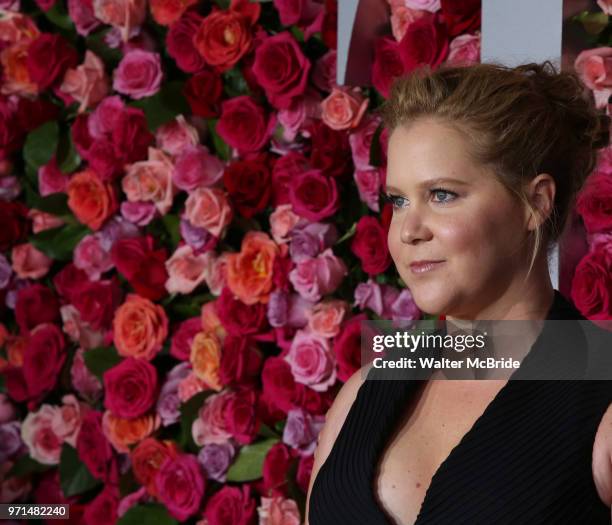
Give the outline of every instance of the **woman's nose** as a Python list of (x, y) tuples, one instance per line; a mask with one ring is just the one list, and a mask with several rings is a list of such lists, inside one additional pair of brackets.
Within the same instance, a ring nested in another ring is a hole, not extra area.
[(413, 209), (408, 209), (404, 212), (404, 216), (402, 219), (400, 234), (401, 242), (408, 244), (412, 244), (420, 240), (426, 240), (431, 236), (431, 232), (427, 226), (425, 218), (420, 211)]

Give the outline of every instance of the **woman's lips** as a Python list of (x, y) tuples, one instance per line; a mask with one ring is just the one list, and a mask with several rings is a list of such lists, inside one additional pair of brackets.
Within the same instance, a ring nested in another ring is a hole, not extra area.
[(410, 264), (410, 268), (412, 273), (419, 274), (425, 273), (433, 270), (438, 268), (445, 261), (418, 261)]

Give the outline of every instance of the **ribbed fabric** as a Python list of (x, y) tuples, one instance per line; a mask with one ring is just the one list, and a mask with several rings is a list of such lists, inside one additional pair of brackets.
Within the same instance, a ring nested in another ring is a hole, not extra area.
[[(591, 465), (593, 444), (598, 425), (612, 398), (612, 381), (590, 381), (560, 380), (554, 381), (510, 380), (498, 393), (472, 427), (444, 461), (434, 475), (414, 525), (571, 524), (610, 524), (610, 510), (600, 500), (593, 481)], [(327, 459), (317, 474), (310, 497), (309, 525), (399, 525), (376, 503), (374, 479), (378, 463), (408, 404), (420, 385), (421, 381), (379, 380), (366, 379), (360, 388)], [(557, 290), (546, 319), (586, 319)]]

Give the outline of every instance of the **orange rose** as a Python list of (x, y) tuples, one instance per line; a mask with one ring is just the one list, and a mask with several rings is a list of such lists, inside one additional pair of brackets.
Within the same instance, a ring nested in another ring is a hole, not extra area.
[(324, 337), (331, 338), (336, 336), (340, 331), (340, 327), (346, 314), (350, 311), (350, 307), (346, 301), (336, 300), (329, 300), (315, 305), (307, 315), (309, 328), (314, 332)]
[(145, 487), (148, 493), (157, 498), (157, 492), (155, 482), (155, 475), (167, 457), (176, 457), (179, 451), (173, 441), (159, 441), (151, 436), (141, 441), (132, 451), (130, 455), (131, 463), (136, 481)]
[(150, 0), (150, 7), (152, 16), (157, 23), (161, 25), (168, 26), (177, 21), (190, 6), (195, 4), (198, 0)]
[(266, 233), (258, 231), (249, 231), (243, 239), (240, 254), (228, 254), (227, 273), (227, 284), (231, 291), (244, 303), (250, 305), (260, 302), (267, 304), (272, 287), (273, 268), (275, 259), (279, 253), (278, 247)]
[(118, 208), (118, 204), (115, 190), (111, 184), (103, 182), (93, 170), (87, 169), (74, 175), (70, 180), (67, 187), (68, 198), (68, 204), (70, 208), (79, 221), (94, 230), (98, 230), (108, 218), (116, 212)]
[(212, 333), (202, 331), (196, 334), (192, 342), (190, 358), (194, 374), (211, 388), (218, 391), (222, 389), (218, 374), (220, 365), (221, 355), (221, 343), (217, 337)]
[(150, 360), (159, 352), (168, 334), (168, 320), (164, 310), (161, 306), (155, 304), (151, 301), (136, 294), (129, 294), (125, 302), (116, 310), (113, 322), (113, 336), (115, 345), (119, 354), (126, 357), (132, 357)]
[(201, 313), (202, 329), (205, 331), (214, 333), (221, 342), (222, 344), (227, 334), (227, 333), (220, 320), (217, 314), (215, 306), (216, 301), (210, 301), (202, 305)]
[(7, 356), (9, 363), (13, 366), (17, 367), (21, 367), (23, 364), (24, 353), (27, 345), (27, 338), (22, 336), (9, 336), (6, 343), (7, 351)]
[(102, 424), (104, 435), (117, 451), (121, 453), (130, 453), (129, 445), (133, 445), (140, 442), (151, 434), (160, 426), (161, 420), (157, 414), (146, 414), (137, 418), (130, 419), (126, 419), (115, 416), (108, 410), (103, 414)]
[(38, 94), (38, 87), (31, 79), (26, 65), (27, 57), (27, 52), (30, 42), (26, 41), (22, 41), (6, 48), (0, 54), (0, 60), (4, 73), (4, 78), (1, 89), (3, 94), (8, 95), (13, 94), (32, 98), (31, 97)]
[(196, 48), (206, 62), (222, 71), (229, 70), (249, 50), (252, 40), (251, 29), (259, 17), (261, 6), (257, 3), (250, 3), (246, 0), (232, 1), (232, 7), (226, 11), (216, 9), (204, 19), (193, 39)]

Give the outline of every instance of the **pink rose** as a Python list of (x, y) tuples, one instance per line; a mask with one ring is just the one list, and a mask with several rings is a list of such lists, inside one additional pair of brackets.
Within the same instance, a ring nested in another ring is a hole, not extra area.
[(207, 252), (199, 255), (194, 254), (192, 246), (184, 245), (179, 247), (169, 259), (165, 263), (169, 276), (165, 286), (169, 293), (173, 294), (176, 293), (189, 294), (204, 281), (211, 262), (211, 253)]
[(32, 458), (40, 463), (48, 465), (57, 465), (59, 463), (63, 441), (53, 430), (53, 422), (57, 408), (47, 404), (43, 404), (37, 412), (29, 412), (23, 422), (21, 429), (21, 434), (23, 441), (26, 445)]
[(175, 190), (172, 179), (172, 174), (174, 166), (170, 158), (160, 150), (149, 147), (148, 160), (136, 162), (127, 166), (126, 173), (122, 180), (122, 189), (130, 202), (152, 202), (161, 215), (165, 215), (172, 206)]
[(128, 357), (115, 366), (106, 371), (103, 376), (105, 392), (105, 407), (117, 416), (130, 419), (144, 415), (152, 406), (157, 399), (158, 389), (158, 381), (156, 368), (146, 360)]
[(114, 267), (110, 254), (110, 243), (104, 242), (102, 236), (97, 233), (92, 235), (86, 235), (77, 245), (74, 250), (74, 263), (76, 267), (86, 272), (90, 280), (95, 281), (100, 280), (102, 274), (110, 270)]
[(217, 394), (213, 394), (207, 397), (198, 415), (192, 426), (192, 436), (195, 443), (201, 447), (208, 444), (222, 444), (228, 442), (232, 436), (227, 426), (225, 415), (227, 405), (232, 396), (231, 392), (227, 390)]
[(103, 23), (111, 25), (119, 29), (122, 37), (125, 42), (132, 36), (144, 21), (147, 13), (146, 6), (146, 0), (93, 0), (94, 15)]
[(352, 153), (353, 161), (357, 170), (368, 170), (374, 168), (370, 164), (370, 154), (372, 146), (372, 141), (377, 129), (380, 125), (381, 121), (379, 117), (367, 115), (363, 120), (360, 126), (349, 135), (349, 141)]
[(202, 468), (195, 456), (188, 454), (181, 454), (175, 457), (167, 457), (165, 461), (155, 475), (155, 482), (160, 501), (165, 505), (171, 515), (182, 522), (199, 511), (205, 488), (205, 482)]
[(307, 127), (311, 120), (321, 118), (322, 111), (321, 108), (321, 97), (315, 90), (309, 89), (304, 96), (296, 101), (290, 108), (279, 111), (278, 116), (278, 121), (283, 127), (283, 140), (290, 142), (294, 141), (297, 133)]
[(69, 181), (69, 175), (62, 173), (56, 162), (55, 156), (53, 156), (51, 160), (46, 164), (40, 167), (38, 171), (38, 175), (39, 191), (42, 197), (54, 193), (61, 192), (65, 192)]
[(224, 169), (224, 164), (217, 156), (210, 154), (206, 147), (198, 144), (193, 146), (187, 146), (176, 160), (173, 175), (173, 180), (176, 186), (181, 189), (187, 191), (191, 191), (202, 186), (213, 186), (223, 177)]
[(259, 521), (259, 525), (301, 525), (300, 513), (296, 502), (292, 499), (286, 499), (281, 496), (273, 497), (261, 497), (261, 505), (258, 509)]
[(104, 334), (102, 330), (96, 330), (87, 322), (82, 319), (81, 315), (75, 306), (71, 304), (61, 306), (60, 311), (62, 319), (63, 325), (62, 329), (72, 341), (77, 343), (85, 350), (104, 345)]
[(161, 66), (161, 59), (158, 53), (136, 49), (128, 52), (123, 58), (114, 72), (113, 88), (118, 92), (136, 99), (152, 96), (158, 92), (160, 88), (163, 76)]
[(425, 10), (413, 9), (403, 5), (392, 8), (391, 23), (393, 36), (398, 42), (401, 41), (409, 26), (418, 19), (425, 15), (428, 12)]
[(349, 306), (346, 301), (336, 300), (331, 300), (316, 304), (308, 314), (308, 326), (311, 332), (327, 338), (334, 338), (340, 331), (340, 327), (346, 314), (349, 310)]
[(109, 80), (106, 74), (104, 64), (99, 57), (87, 49), (84, 62), (75, 69), (68, 69), (65, 74), (63, 81), (60, 87), (61, 91), (73, 97), (76, 101), (80, 103), (79, 112), (83, 112), (87, 108), (95, 106), (99, 102), (106, 96), (109, 90)]
[(354, 173), (354, 179), (357, 185), (361, 201), (366, 203), (371, 210), (375, 212), (380, 212), (379, 201), (380, 193), (382, 182), (381, 169), (371, 169), (369, 170), (356, 170)]
[(93, 10), (93, 0), (68, 0), (68, 13), (70, 18), (74, 23), (78, 34), (82, 36), (87, 36), (92, 31), (100, 25), (100, 21), (95, 18)]
[(136, 202), (125, 201), (121, 203), (120, 210), (121, 216), (131, 223), (140, 226), (147, 226), (157, 215), (157, 209), (153, 203), (140, 201)]
[(321, 90), (329, 93), (336, 84), (337, 78), (337, 54), (336, 50), (330, 49), (328, 52), (316, 61), (312, 76), (312, 80), (315, 86)]
[(269, 216), (270, 225), (270, 229), (272, 236), (277, 244), (288, 243), (291, 239), (287, 237), (295, 225), (296, 226), (301, 219), (301, 217), (294, 213), (290, 204), (279, 205)]
[(288, 353), (284, 358), (289, 364), (295, 380), (310, 387), (314, 390), (320, 392), (328, 390), (336, 380), (336, 366), (335, 357), (331, 350), (329, 341), (326, 337), (304, 330), (297, 330)]
[(104, 99), (89, 116), (86, 120), (86, 124), (87, 130), (93, 139), (102, 139), (112, 134), (115, 127), (119, 121), (122, 114), (125, 108), (125, 105), (119, 96), (115, 95)]
[(39, 211), (39, 210), (32, 209), (28, 212), (28, 216), (32, 221), (32, 232), (35, 234), (49, 229), (53, 229), (60, 226), (65, 225), (64, 221), (60, 218), (58, 216)]
[(289, 279), (298, 293), (307, 300), (318, 302), (324, 295), (331, 293), (337, 289), (343, 279), (348, 273), (348, 269), (342, 260), (334, 255), (331, 248), (328, 248), (315, 258), (307, 257), (298, 263), (294, 269), (289, 273)]
[(4, 393), (0, 393), (0, 424), (14, 420), (16, 414), (15, 407), (8, 396)]
[(253, 73), (259, 85), (265, 90), (267, 97), (272, 105), (279, 109), (285, 109), (290, 107), (296, 98), (305, 92), (309, 73), (311, 66), (310, 61), (305, 57), (296, 41), (289, 32), (284, 31), (264, 40), (257, 48), (255, 52), (255, 58), (252, 68)]
[(352, 88), (342, 86), (340, 87), (334, 87), (331, 94), (321, 103), (322, 111), (322, 119), (331, 129), (340, 130), (354, 128), (358, 126), (369, 104), (369, 99), (363, 96), (360, 88), (356, 87)]
[(193, 226), (204, 228), (216, 237), (220, 238), (232, 220), (233, 214), (226, 193), (219, 188), (212, 188), (200, 187), (190, 193), (185, 203), (185, 217)]
[(428, 11), (433, 13), (441, 9), (441, 4), (440, 0), (404, 0), (404, 5), (409, 8), (417, 10), (423, 10)]
[(597, 0), (597, 2), (598, 6), (602, 9), (604, 13), (608, 15), (612, 15), (612, 1), (610, 0)]
[(217, 132), (225, 142), (242, 154), (260, 150), (266, 145), (276, 126), (276, 118), (274, 114), (267, 116), (263, 107), (258, 104), (254, 99), (248, 96), (238, 96), (223, 101), (221, 105), (221, 115), (216, 127)]
[(612, 47), (596, 47), (598, 48), (589, 49), (582, 51), (577, 57), (574, 64), (575, 69), (584, 84), (589, 88), (594, 91), (597, 107), (603, 107), (607, 104), (610, 94), (612, 94), (612, 77), (609, 72), (612, 68)]
[(75, 354), (70, 372), (71, 380), (73, 386), (78, 393), (83, 399), (92, 404), (98, 401), (102, 395), (102, 385), (99, 379), (89, 371), (84, 362), (84, 350), (80, 347)]
[(79, 402), (73, 394), (63, 395), (62, 402), (62, 406), (57, 408), (54, 412), (51, 423), (52, 430), (61, 440), (75, 447), (81, 425), (82, 419), (85, 412), (89, 408), (83, 403)]
[(197, 145), (199, 142), (198, 132), (195, 127), (188, 123), (183, 115), (178, 115), (175, 119), (159, 127), (156, 132), (156, 143), (158, 147), (167, 153), (173, 156), (179, 156), (187, 147)]
[(26, 279), (39, 279), (48, 273), (53, 260), (48, 257), (29, 243), (25, 243), (14, 246), (11, 253), (12, 263), (12, 267), (19, 278)]
[(178, 387), (178, 395), (179, 399), (183, 404), (187, 401), (192, 397), (198, 393), (204, 391), (204, 389), (209, 387), (205, 382), (200, 379), (191, 371), (187, 376), (180, 381)]
[(481, 37), (480, 32), (475, 32), (477, 33), (459, 35), (452, 40), (449, 47), (449, 54), (447, 58), (447, 63), (458, 66), (465, 66), (480, 62), (480, 47)]
[[(224, 286), (227, 284), (226, 272), (227, 268), (227, 254), (223, 253), (218, 257), (213, 257), (209, 270), (209, 272), (206, 277), (206, 282), (211, 293), (216, 296), (220, 295)], [(206, 308), (205, 304), (204, 308)]]

